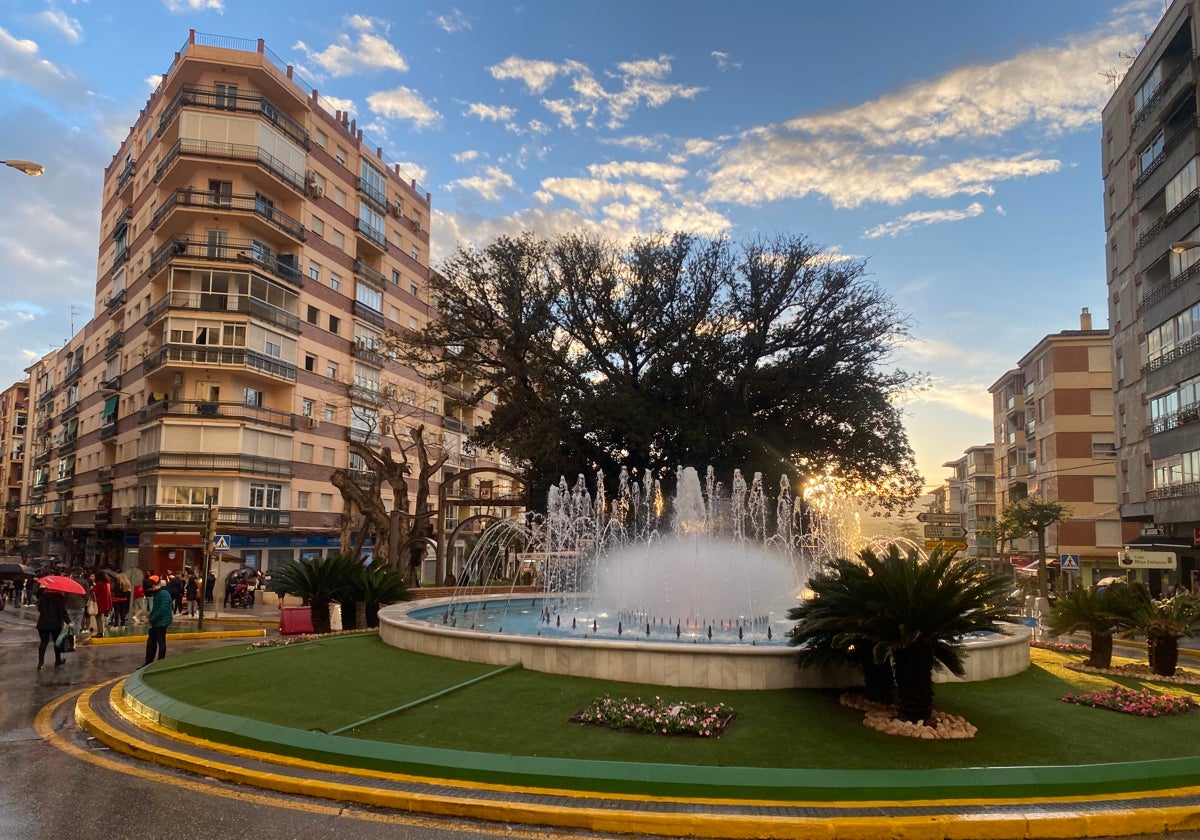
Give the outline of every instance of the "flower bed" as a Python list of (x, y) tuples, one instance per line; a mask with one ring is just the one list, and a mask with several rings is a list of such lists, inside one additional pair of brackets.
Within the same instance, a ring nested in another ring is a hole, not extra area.
[(312, 641), (325, 638), (347, 635), (378, 633), (378, 629), (352, 629), (354, 630), (334, 631), (323, 634), (306, 634), (283, 636), (267, 638), (251, 643), (248, 647), (252, 649), (257, 648), (264, 648), (288, 645), (301, 642)]
[(709, 706), (698, 703), (671, 703), (657, 696), (647, 703), (638, 698), (612, 698), (605, 696), (594, 701), (570, 718), (571, 722), (601, 726), (617, 730), (625, 730), (650, 734), (677, 735), (689, 735), (701, 737), (720, 737), (736, 718), (736, 712), (724, 704)]
[(1186, 713), (1197, 707), (1196, 700), (1189, 695), (1162, 694), (1146, 689), (1135, 690), (1119, 685), (1115, 685), (1105, 691), (1077, 695), (1069, 694), (1061, 698), (1065, 702), (1110, 710), (1145, 717), (1156, 717)]
[(1090, 654), (1090, 647), (1086, 644), (1063, 642), (1055, 642), (1033, 639), (1029, 642), (1031, 648), (1043, 649), (1063, 653), (1073, 654), (1077, 653)]

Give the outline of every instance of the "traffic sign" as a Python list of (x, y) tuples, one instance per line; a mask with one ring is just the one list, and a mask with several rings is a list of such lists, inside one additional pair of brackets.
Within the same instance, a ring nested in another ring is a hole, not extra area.
[(924, 530), (925, 539), (956, 540), (961, 540), (965, 535), (965, 530), (959, 525), (938, 525), (925, 525)]
[(230, 535), (215, 535), (213, 543), (213, 552), (228, 552), (230, 549)]
[(927, 539), (925, 542), (925, 549), (929, 552), (940, 547), (946, 550), (953, 550), (964, 551), (968, 548), (966, 542), (951, 540), (933, 540)]
[(949, 513), (921, 512), (917, 516), (917, 520), (923, 523), (938, 525), (957, 525), (961, 524), (961, 518), (959, 514)]
[(1080, 571), (1080, 558), (1078, 554), (1060, 554), (1060, 569), (1067, 571)]

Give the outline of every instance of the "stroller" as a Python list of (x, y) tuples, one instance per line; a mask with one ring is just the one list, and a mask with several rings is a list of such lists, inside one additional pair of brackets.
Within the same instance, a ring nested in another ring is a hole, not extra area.
[(230, 597), (230, 606), (234, 608), (250, 608), (254, 603), (255, 598), (254, 593), (244, 581), (239, 581), (234, 587)]

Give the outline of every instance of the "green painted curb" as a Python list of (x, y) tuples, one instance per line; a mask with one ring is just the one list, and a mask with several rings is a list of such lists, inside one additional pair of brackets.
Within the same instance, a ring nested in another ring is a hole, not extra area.
[(891, 801), (1023, 798), (1043, 799), (1049, 789), (1058, 797), (1153, 791), (1194, 785), (1200, 776), (1200, 756), (1109, 764), (930, 769), (908, 771), (730, 767), (584, 760), (496, 754), (384, 743), (291, 728), (191, 706), (148, 687), (139, 671), (126, 678), (125, 691), (130, 698), (155, 712), (159, 724), (183, 734), (232, 746), (333, 765), (393, 773), (490, 784), (655, 796), (786, 801)]

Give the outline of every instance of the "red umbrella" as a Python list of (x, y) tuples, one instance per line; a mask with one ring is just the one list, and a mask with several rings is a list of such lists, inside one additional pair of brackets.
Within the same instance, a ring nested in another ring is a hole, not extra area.
[(38, 583), (48, 591), (69, 594), (86, 594), (86, 591), (80, 583), (72, 578), (60, 575), (48, 575), (38, 579)]

